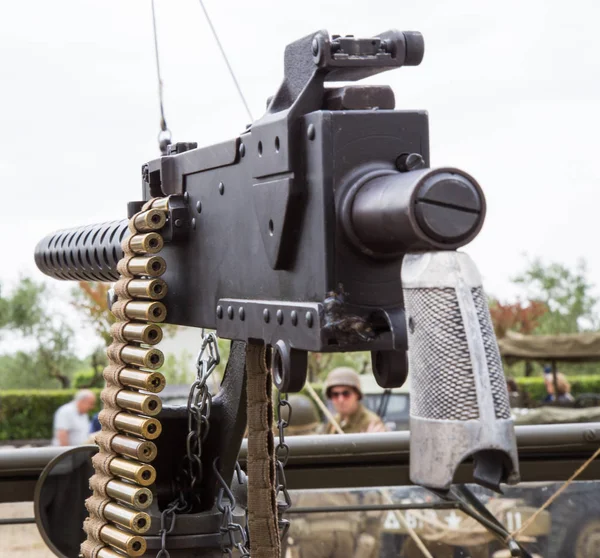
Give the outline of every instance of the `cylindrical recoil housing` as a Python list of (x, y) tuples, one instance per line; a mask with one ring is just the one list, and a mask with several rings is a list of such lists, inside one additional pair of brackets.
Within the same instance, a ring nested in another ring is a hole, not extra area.
[(112, 498), (127, 504), (139, 510), (147, 509), (152, 504), (153, 496), (150, 489), (115, 480), (111, 480), (106, 487), (107, 494)]
[(157, 209), (151, 209), (137, 215), (134, 220), (136, 230), (140, 232), (148, 232), (160, 230), (166, 224), (166, 216), (164, 211)]
[(151, 256), (149, 257), (142, 256), (138, 257), (134, 257), (129, 261), (128, 266), (129, 272), (136, 276), (158, 277), (164, 274), (166, 270), (166, 263), (162, 257), (158, 256)]
[(130, 368), (124, 368), (119, 374), (119, 380), (122, 385), (147, 391), (154, 393), (159, 393), (164, 389), (166, 382), (164, 375), (159, 372), (151, 372)]
[(113, 458), (110, 462), (109, 467), (111, 474), (128, 480), (136, 483), (144, 487), (152, 485), (155, 481), (156, 477), (156, 471), (152, 465), (139, 463), (120, 458)]
[(150, 518), (148, 514), (144, 512), (132, 510), (123, 506), (109, 502), (104, 509), (104, 516), (107, 520), (117, 524), (126, 528), (137, 534), (143, 534), (150, 528)]
[(146, 550), (146, 542), (144, 538), (140, 536), (127, 533), (110, 525), (105, 525), (100, 531), (100, 538), (104, 543), (112, 546), (132, 557), (142, 556)]
[(38, 243), (35, 249), (35, 263), (42, 272), (56, 279), (86, 281), (99, 281), (114, 282), (118, 280), (117, 264), (123, 256), (121, 243), (130, 233), (127, 220), (121, 220), (79, 227), (58, 231), (47, 236)]
[(154, 301), (139, 301), (133, 300), (126, 303), (124, 312), (129, 319), (136, 320), (141, 320), (153, 322), (162, 322), (166, 319), (167, 311), (165, 306), (162, 302)]
[(130, 238), (129, 243), (131, 250), (137, 254), (154, 254), (160, 251), (165, 244), (161, 235), (155, 232), (150, 232), (148, 233), (137, 234)]
[(157, 448), (154, 442), (118, 435), (111, 440), (111, 449), (115, 452), (127, 457), (146, 463), (153, 461), (156, 457), (157, 453)]
[(436, 249), (455, 249), (468, 243), (477, 235), (483, 224), (486, 208), (484, 195), (478, 183), (469, 174), (454, 168), (437, 168), (401, 172), (385, 169), (372, 171), (356, 181), (350, 186), (342, 204), (340, 219), (345, 232), (354, 245), (364, 253), (376, 256), (396, 256), (402, 253)]
[(157, 419), (135, 415), (128, 413), (119, 413), (115, 418), (115, 427), (120, 431), (130, 434), (142, 437), (149, 440), (153, 440), (159, 437), (162, 431), (161, 423)]
[(156, 416), (162, 409), (162, 403), (159, 396), (152, 394), (145, 394), (130, 390), (123, 389), (118, 392), (116, 398), (117, 405), (121, 408), (130, 411), (150, 416)]
[(123, 361), (127, 364), (147, 368), (154, 370), (160, 368), (164, 362), (164, 356), (162, 352), (155, 348), (143, 348), (130, 345), (126, 345), (121, 351), (120, 356)]
[(129, 282), (127, 286), (128, 295), (133, 298), (141, 298), (155, 300), (160, 300), (166, 296), (168, 290), (167, 285), (164, 280), (157, 278), (148, 280), (136, 279)]

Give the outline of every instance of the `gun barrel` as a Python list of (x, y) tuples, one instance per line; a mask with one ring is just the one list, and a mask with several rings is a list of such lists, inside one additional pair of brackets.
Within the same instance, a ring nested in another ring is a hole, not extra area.
[(110, 282), (118, 281), (117, 263), (124, 255), (120, 244), (129, 234), (127, 219), (79, 227), (57, 231), (47, 236), (38, 243), (35, 250), (35, 259), (37, 267), (45, 274), (56, 279), (66, 280)]
[(468, 243), (479, 233), (485, 217), (485, 200), (481, 188), (471, 176), (455, 168), (418, 169), (410, 172), (378, 171), (366, 175), (352, 186), (342, 207), (342, 222), (349, 237), (362, 251), (371, 255), (394, 255), (410, 252), (437, 249), (455, 249)]

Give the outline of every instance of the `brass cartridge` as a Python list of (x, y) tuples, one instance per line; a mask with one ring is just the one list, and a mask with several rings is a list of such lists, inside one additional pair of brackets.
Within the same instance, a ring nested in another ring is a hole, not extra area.
[(164, 362), (164, 355), (160, 350), (153, 348), (145, 348), (128, 345), (121, 350), (120, 357), (127, 364), (134, 365), (152, 369), (152, 370), (160, 368)]
[(141, 256), (139, 257), (134, 257), (129, 261), (128, 266), (129, 272), (136, 276), (160, 277), (166, 270), (166, 262), (161, 256), (151, 256), (149, 257)]
[(119, 380), (123, 385), (134, 388), (140, 389), (154, 393), (158, 393), (162, 391), (166, 384), (165, 377), (159, 372), (151, 372), (130, 368), (124, 368), (119, 374)]
[(163, 198), (157, 198), (153, 201), (152, 205), (152, 209), (167, 211), (169, 210), (169, 199), (170, 198), (167, 197)]
[(150, 528), (150, 516), (144, 512), (132, 510), (123, 506), (110, 502), (104, 507), (104, 516), (107, 520), (115, 523), (130, 530), (136, 534), (143, 534)]
[(128, 294), (133, 298), (142, 298), (154, 300), (160, 300), (166, 296), (168, 289), (166, 282), (160, 278), (148, 279), (150, 280), (139, 279), (135, 279), (129, 282), (127, 286)]
[(107, 485), (106, 490), (108, 495), (112, 498), (127, 504), (139, 510), (147, 509), (152, 504), (153, 498), (152, 492), (147, 488), (141, 487), (131, 484), (115, 480), (111, 480)]
[(128, 533), (109, 525), (105, 525), (100, 532), (100, 538), (104, 543), (112, 546), (132, 557), (137, 557), (143, 555), (146, 550), (146, 540), (142, 537)]
[(114, 551), (108, 547), (103, 547), (105, 548), (102, 548), (98, 551), (97, 558), (123, 558), (123, 555), (119, 553)]
[(162, 302), (154, 301), (134, 301), (127, 302), (125, 306), (125, 314), (130, 319), (134, 319), (155, 322), (162, 322), (166, 319), (167, 311), (165, 306)]
[(163, 248), (164, 244), (162, 236), (155, 232), (149, 232), (147, 233), (137, 234), (131, 237), (130, 236), (129, 245), (132, 251), (138, 254), (154, 254), (158, 252)]
[(119, 413), (115, 418), (115, 427), (119, 430), (129, 434), (140, 436), (149, 440), (154, 440), (160, 436), (162, 429), (160, 422), (157, 419), (139, 416), (128, 413)]
[(123, 337), (128, 341), (154, 345), (158, 343), (162, 340), (163, 334), (161, 328), (155, 324), (131, 323), (127, 323), (122, 330)]
[(150, 486), (156, 481), (156, 471), (151, 465), (138, 463), (120, 458), (113, 458), (110, 462), (109, 467), (111, 474), (131, 481), (143, 486)]
[(116, 401), (119, 407), (134, 412), (150, 416), (156, 416), (162, 409), (162, 403), (159, 396), (152, 394), (144, 394), (129, 390), (124, 389), (117, 392)]
[(135, 217), (134, 220), (135, 227), (138, 232), (148, 232), (158, 230), (165, 226), (166, 220), (165, 212), (155, 208), (142, 212)]
[(153, 461), (156, 457), (157, 453), (157, 447), (153, 442), (120, 435), (116, 435), (111, 442), (111, 449), (115, 452), (130, 458), (146, 463)]

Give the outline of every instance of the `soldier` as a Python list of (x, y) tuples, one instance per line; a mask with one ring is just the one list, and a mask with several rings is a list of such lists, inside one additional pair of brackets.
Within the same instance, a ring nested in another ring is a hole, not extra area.
[[(369, 558), (377, 545), (377, 540), (365, 531), (370, 520), (364, 513), (358, 512), (321, 513), (290, 516), (291, 524), (288, 538), (290, 555), (294, 558)], [(287, 435), (307, 435), (315, 433), (320, 423), (317, 411), (311, 400), (302, 395), (290, 395), (289, 401), (292, 408), (291, 421), (286, 430)], [(292, 495), (294, 507), (358, 505), (359, 501), (359, 494), (355, 492), (333, 491), (302, 491)], [(288, 415), (287, 406), (282, 409), (283, 418), (287, 420)]]
[[(326, 396), (332, 403), (337, 414), (336, 419), (344, 433), (383, 432), (387, 429), (380, 417), (365, 407), (361, 402), (363, 396), (360, 383), (360, 378), (356, 371), (349, 367), (340, 367), (330, 371), (325, 384)], [(335, 427), (330, 423), (326, 429), (326, 433), (331, 434), (336, 433)]]

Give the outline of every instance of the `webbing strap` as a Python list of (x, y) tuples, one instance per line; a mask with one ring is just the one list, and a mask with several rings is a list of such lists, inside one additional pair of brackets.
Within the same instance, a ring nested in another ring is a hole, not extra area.
[(247, 459), (248, 479), (248, 519), (252, 558), (281, 558), (281, 547), (278, 528), (278, 519), (276, 497), (276, 475), (273, 427), (272, 389), (271, 374), (265, 362), (265, 347), (262, 343), (248, 342), (246, 352), (248, 412), (248, 455)]

